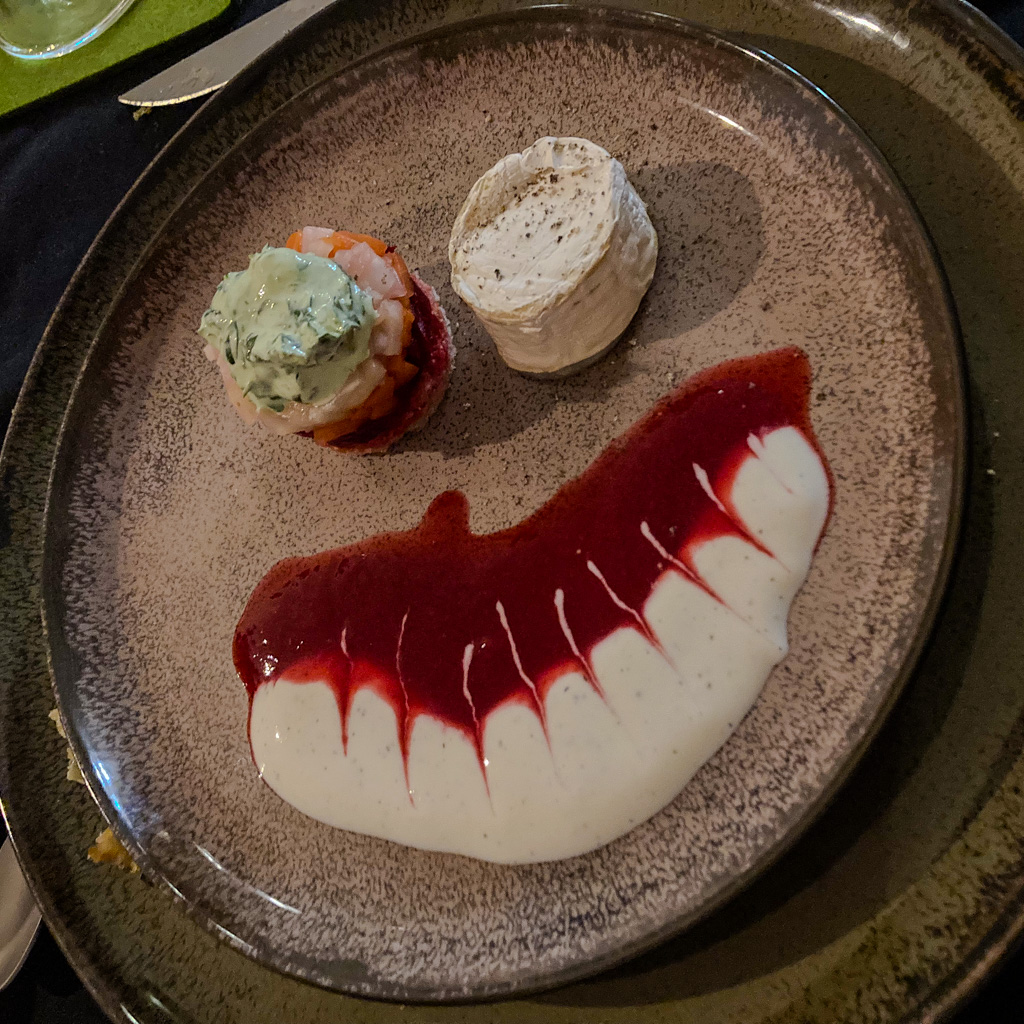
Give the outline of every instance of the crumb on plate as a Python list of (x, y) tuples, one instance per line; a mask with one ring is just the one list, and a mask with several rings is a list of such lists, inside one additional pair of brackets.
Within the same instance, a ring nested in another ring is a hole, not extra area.
[[(136, 874), (140, 870), (130, 855), (113, 834), (109, 827), (96, 837), (95, 844), (88, 849), (87, 854), (90, 860), (97, 864), (104, 863), (113, 863), (118, 867)], [(68, 763), (66, 777), (68, 781), (85, 784), (85, 779), (70, 747), (66, 751)], [(62, 739), (67, 739), (66, 733), (61, 722), (58, 709), (54, 708), (50, 711), (48, 716), (55, 726)]]
[(139, 872), (139, 868), (130, 855), (113, 834), (109, 827), (98, 835), (94, 845), (89, 848), (87, 852), (90, 860), (97, 864), (106, 863), (113, 863), (118, 867), (133, 873)]

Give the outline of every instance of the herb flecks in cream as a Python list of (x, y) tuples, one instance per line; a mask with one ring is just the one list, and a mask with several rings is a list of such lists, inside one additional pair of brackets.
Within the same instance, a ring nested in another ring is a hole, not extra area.
[(248, 269), (226, 274), (201, 320), (199, 334), (224, 357), (239, 388), (256, 407), (281, 412), (288, 402), (316, 403), (326, 401), (343, 386), (354, 369), (368, 357), (370, 335), (376, 316), (370, 296), (330, 259), (285, 248), (267, 247), (250, 257)]

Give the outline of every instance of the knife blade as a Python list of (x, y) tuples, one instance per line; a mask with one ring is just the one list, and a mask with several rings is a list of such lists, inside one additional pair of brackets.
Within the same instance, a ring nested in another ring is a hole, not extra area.
[(267, 49), (311, 16), (337, 0), (289, 0), (279, 6), (180, 61), (117, 98), (121, 103), (134, 106), (164, 106), (178, 103), (203, 96), (221, 87), (243, 68)]
[(0, 847), (0, 990), (4, 989), (20, 970), (35, 939), (41, 918), (28, 886), (23, 877), (11, 841), (4, 839)]

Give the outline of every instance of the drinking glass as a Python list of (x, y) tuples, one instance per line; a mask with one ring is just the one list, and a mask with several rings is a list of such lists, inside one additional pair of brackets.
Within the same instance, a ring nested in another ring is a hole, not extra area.
[(85, 44), (98, 36), (119, 18), (135, 0), (0, 0), (0, 48), (17, 57), (28, 59), (43, 59), (61, 56)]

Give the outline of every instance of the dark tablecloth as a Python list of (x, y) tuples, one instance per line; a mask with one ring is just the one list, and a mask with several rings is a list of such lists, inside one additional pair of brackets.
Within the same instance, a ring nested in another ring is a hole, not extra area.
[[(278, 0), (241, 0), (227, 18), (212, 27), (76, 88), (0, 121), (0, 311), (0, 431), (4, 431), (26, 370), (51, 313), (85, 251), (115, 206), (153, 157), (196, 108), (195, 102), (162, 109), (136, 120), (113, 98), (215, 38), (276, 6)], [(0, 997), (0, 1023), (9, 1024), (101, 1024), (107, 1019), (85, 991), (44, 927), (22, 973)], [(955, 1019), (954, 1024), (1021, 1024), (1024, 1020), (1024, 951), (1017, 952)], [(1024, 0), (975, 0), (975, 4), (1024, 46)]]

